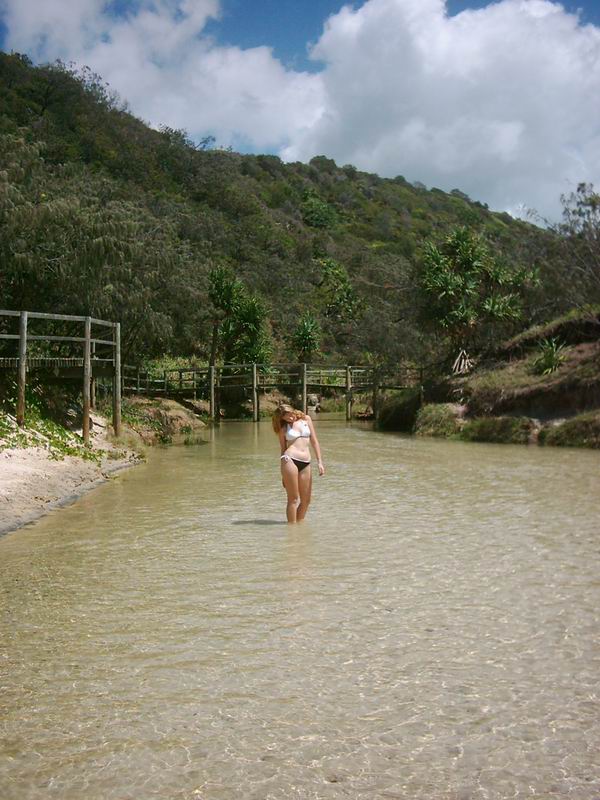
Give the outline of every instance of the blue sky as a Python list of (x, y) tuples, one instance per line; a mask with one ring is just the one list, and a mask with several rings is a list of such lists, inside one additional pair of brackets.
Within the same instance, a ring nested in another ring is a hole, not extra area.
[[(319, 63), (309, 60), (307, 52), (307, 45), (316, 41), (321, 34), (324, 22), (330, 15), (337, 13), (345, 3), (339, 0), (224, 0), (221, 20), (210, 22), (205, 30), (224, 43), (237, 45), (246, 48), (267, 44), (273, 47), (275, 55), (286, 64), (295, 68), (316, 71), (320, 69)], [(580, 11), (582, 21), (600, 25), (600, 0), (585, 0), (581, 2), (562, 2), (566, 9), (573, 12)], [(447, 7), (449, 15), (455, 15), (466, 9), (479, 9), (491, 4), (486, 0), (448, 0)], [(349, 3), (349, 5), (360, 6), (360, 2)]]
[(521, 215), (529, 207), (554, 220), (560, 213), (560, 195), (573, 190), (581, 180), (600, 185), (600, 123), (596, 112), (600, 88), (600, 0), (495, 0), (366, 0), (345, 6), (336, 0), (112, 0), (0, 0), (3, 48), (28, 54), (36, 63), (60, 59), (93, 68), (127, 103), (132, 112), (151, 125), (184, 128), (195, 141), (212, 134), (220, 145), (249, 152), (274, 152), (287, 161), (304, 161), (321, 154), (387, 177), (398, 175), (449, 191), (455, 187), (499, 210)]
[[(275, 55), (286, 64), (296, 68), (317, 71), (321, 66), (307, 58), (307, 43), (315, 42), (321, 34), (324, 21), (331, 15), (336, 13), (345, 3), (340, 0), (225, 0), (222, 4), (222, 19), (209, 23), (206, 30), (224, 43), (237, 45), (244, 48), (254, 47), (267, 44), (273, 47)], [(581, 11), (582, 22), (590, 22), (600, 25), (600, 0), (581, 0), (577, 3), (567, 0), (561, 4), (570, 12)], [(491, 4), (486, 0), (447, 0), (447, 8), (449, 15), (454, 15), (466, 9), (479, 9)], [(360, 6), (360, 2), (349, 3), (349, 5)]]

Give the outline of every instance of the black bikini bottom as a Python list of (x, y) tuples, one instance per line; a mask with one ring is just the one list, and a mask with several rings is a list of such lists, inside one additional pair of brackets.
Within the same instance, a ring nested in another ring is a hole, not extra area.
[(307, 467), (310, 466), (310, 461), (308, 462), (301, 461), (296, 459), (292, 458), (292, 462), (297, 466), (298, 472), (300, 472)]

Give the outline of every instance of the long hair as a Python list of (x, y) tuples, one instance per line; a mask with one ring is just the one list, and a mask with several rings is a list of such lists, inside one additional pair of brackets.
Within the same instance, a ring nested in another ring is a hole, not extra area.
[(282, 415), (287, 414), (292, 414), (294, 417), (294, 421), (300, 419), (305, 419), (307, 415), (298, 409), (294, 409), (291, 405), (285, 404), (280, 404), (274, 412), (272, 416), (272, 423), (273, 429), (276, 434), (287, 424), (282, 419)]

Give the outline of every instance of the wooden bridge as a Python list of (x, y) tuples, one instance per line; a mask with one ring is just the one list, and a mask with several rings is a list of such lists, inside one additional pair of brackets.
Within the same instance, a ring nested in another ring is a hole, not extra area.
[(123, 367), (123, 392), (153, 396), (185, 397), (209, 401), (209, 413), (212, 418), (218, 418), (221, 399), (235, 392), (246, 400), (251, 402), (254, 422), (260, 420), (260, 398), (266, 392), (276, 389), (298, 397), (301, 409), (307, 411), (309, 394), (327, 391), (345, 396), (346, 419), (351, 419), (354, 399), (357, 394), (371, 394), (373, 413), (377, 413), (381, 391), (393, 389), (397, 390), (421, 385), (423, 378), (421, 370), (409, 367), (401, 368), (393, 375), (367, 365), (318, 365), (302, 363), (278, 365), (253, 364), (229, 364), (209, 367), (166, 370), (161, 375), (127, 366)]
[[(377, 415), (381, 391), (421, 386), (423, 382), (423, 371), (412, 367), (400, 367), (394, 375), (369, 365), (257, 364), (230, 364), (169, 370), (159, 374), (135, 367), (121, 365), (120, 323), (87, 317), (22, 311), (0, 310), (0, 339), (18, 342), (18, 356), (0, 357), (0, 370), (16, 370), (18, 387), (16, 417), (18, 425), (24, 426), (27, 375), (33, 373), (56, 381), (75, 380), (82, 382), (83, 418), (82, 428), (84, 443), (89, 443), (90, 411), (95, 407), (96, 379), (108, 379), (112, 386), (112, 418), (115, 434), (119, 436), (121, 428), (121, 399), (122, 393), (200, 399), (208, 401), (210, 417), (217, 422), (222, 400), (237, 395), (239, 399), (251, 402), (254, 422), (260, 419), (260, 399), (266, 392), (276, 389), (297, 397), (302, 409), (307, 411), (309, 394), (328, 392), (345, 395), (346, 419), (351, 419), (354, 399), (357, 394), (371, 394), (373, 414)], [(37, 325), (57, 323), (65, 327), (64, 333), (32, 332), (32, 321)], [(11, 325), (11, 319), (15, 332), (5, 332)], [(95, 333), (99, 329), (109, 333)], [(71, 354), (80, 348), (80, 354)]]

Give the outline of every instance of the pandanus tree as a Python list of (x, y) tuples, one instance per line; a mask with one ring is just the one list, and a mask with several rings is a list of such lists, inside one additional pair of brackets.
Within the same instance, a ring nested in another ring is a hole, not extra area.
[(493, 254), (488, 244), (478, 235), (463, 226), (450, 232), (440, 246), (429, 242), (424, 247), (420, 284), (424, 317), (435, 329), (449, 340), (454, 356), (460, 356), (454, 363), (463, 365), (470, 360), (468, 354), (474, 355), (482, 350), (503, 332), (507, 332), (522, 316), (522, 294), (527, 285), (535, 281), (534, 272), (510, 267)]
[(269, 362), (271, 353), (271, 346), (267, 320), (267, 309), (261, 298), (251, 293), (228, 267), (218, 266), (209, 272), (209, 297), (213, 306), (212, 340), (209, 364), (214, 365), (219, 355), (228, 363)]
[(300, 319), (297, 326), (292, 335), (292, 344), (297, 354), (299, 362), (310, 362), (314, 355), (319, 351), (321, 338), (321, 330), (317, 321), (310, 312), (305, 312)]

